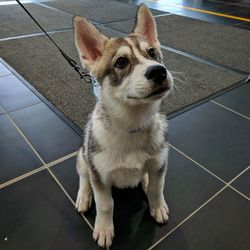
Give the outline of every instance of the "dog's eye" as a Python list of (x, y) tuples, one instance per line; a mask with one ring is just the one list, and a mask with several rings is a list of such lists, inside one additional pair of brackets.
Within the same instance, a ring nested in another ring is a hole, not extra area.
[(129, 62), (128, 58), (124, 57), (119, 57), (116, 62), (115, 66), (121, 69), (126, 67), (127, 66)]
[(149, 56), (155, 59), (157, 59), (158, 55), (158, 54), (155, 48), (151, 48), (148, 50), (148, 54), (151, 55)]

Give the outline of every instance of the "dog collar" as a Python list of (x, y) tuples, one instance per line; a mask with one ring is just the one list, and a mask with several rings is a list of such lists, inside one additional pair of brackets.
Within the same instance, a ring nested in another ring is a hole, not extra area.
[(94, 95), (98, 100), (99, 98), (99, 92), (100, 86), (98, 82), (95, 77), (92, 76), (93, 91)]

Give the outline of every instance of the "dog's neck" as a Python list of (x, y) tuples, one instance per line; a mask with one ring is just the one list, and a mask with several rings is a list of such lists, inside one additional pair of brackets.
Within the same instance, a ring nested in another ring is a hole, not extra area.
[(105, 95), (101, 90), (100, 92), (98, 105), (104, 107), (107, 114), (110, 120), (112, 130), (121, 131), (128, 133), (133, 133), (140, 132), (149, 127), (152, 123), (154, 117), (158, 112), (161, 101), (160, 100), (153, 103), (134, 105), (134, 106), (126, 104), (113, 100)]

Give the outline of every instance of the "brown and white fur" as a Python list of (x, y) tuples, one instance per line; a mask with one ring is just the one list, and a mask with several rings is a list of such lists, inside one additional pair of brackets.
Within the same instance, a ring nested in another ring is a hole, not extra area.
[(154, 18), (149, 10), (144, 4), (138, 8), (137, 19), (133, 33), (124, 38), (107, 38), (84, 18), (78, 16), (74, 18), (75, 38), (80, 57), (82, 63), (98, 81), (100, 85), (99, 97), (94, 110), (85, 129), (84, 144), (79, 150), (77, 157), (77, 170), (80, 176), (79, 189), (76, 202), (76, 207), (79, 212), (85, 212), (90, 208), (92, 201), (92, 191), (93, 191), (97, 214), (94, 229), (93, 236), (99, 246), (108, 248), (111, 244), (114, 236), (113, 215), (113, 201), (111, 193), (111, 186), (123, 188), (137, 186), (141, 181), (149, 201), (150, 213), (158, 223), (165, 223), (168, 219), (168, 207), (164, 199), (163, 192), (164, 183), (168, 160), (168, 147), (166, 139), (167, 127), (166, 118), (158, 112), (162, 98), (166, 96), (174, 83), (171, 75), (164, 66)]

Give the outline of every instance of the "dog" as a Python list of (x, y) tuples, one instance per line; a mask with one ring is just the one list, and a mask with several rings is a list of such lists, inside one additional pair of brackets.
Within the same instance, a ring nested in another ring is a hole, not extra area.
[(159, 108), (162, 100), (173, 87), (173, 78), (164, 65), (157, 34), (156, 24), (153, 16), (147, 6), (143, 4), (138, 8), (134, 31), (125, 38), (109, 38), (97, 30), (95, 26), (82, 17), (76, 16), (73, 21), (74, 25), (75, 42), (79, 53), (81, 62), (97, 80), (100, 86), (98, 100), (85, 128), (83, 146), (78, 150), (76, 166), (79, 177), (79, 189), (76, 202), (76, 209), (80, 212), (85, 212), (91, 207), (93, 196), (96, 204), (96, 216), (93, 237), (100, 247), (107, 248), (111, 246), (114, 235), (113, 216), (113, 201), (111, 191), (112, 185), (119, 188), (134, 187), (141, 182), (149, 200), (150, 213), (158, 223), (167, 223), (169, 210), (164, 198), (163, 190), (168, 161), (167, 122), (165, 116), (159, 113)]

